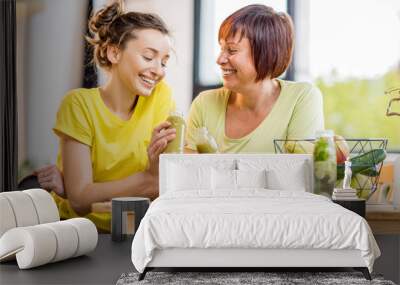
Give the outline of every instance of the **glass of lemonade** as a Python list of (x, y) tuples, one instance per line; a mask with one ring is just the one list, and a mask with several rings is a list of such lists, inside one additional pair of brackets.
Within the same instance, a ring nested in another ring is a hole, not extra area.
[(334, 139), (334, 134), (332, 130), (317, 131), (316, 138), (313, 155), (314, 161), (314, 193), (322, 195), (331, 198), (335, 186), (337, 174), (336, 149)]
[(170, 114), (168, 118), (167, 117), (167, 121), (171, 123), (171, 124), (170, 128), (174, 128), (176, 131), (176, 136), (173, 140), (169, 142), (165, 150), (164, 149), (164, 153), (183, 153), (184, 151), (184, 142), (185, 138), (186, 124), (182, 113), (181, 112), (173, 111), (174, 112), (170, 112)]

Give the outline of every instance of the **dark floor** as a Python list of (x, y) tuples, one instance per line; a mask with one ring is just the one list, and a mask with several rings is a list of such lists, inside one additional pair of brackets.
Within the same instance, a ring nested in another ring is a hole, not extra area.
[(0, 285), (17, 284), (115, 284), (122, 273), (135, 271), (130, 257), (131, 245), (131, 241), (128, 240), (123, 242), (117, 243), (111, 241), (111, 236), (107, 234), (100, 234), (97, 249), (86, 256), (82, 256), (75, 258), (62, 261), (27, 270), (19, 270), (15, 261), (0, 264)]
[[(19, 270), (15, 261), (6, 263), (0, 264), (0, 285), (17, 284), (115, 284), (122, 273), (135, 271), (130, 258), (131, 239), (120, 243), (116, 243), (111, 241), (110, 235), (102, 234), (99, 237), (99, 242), (96, 250), (87, 256), (83, 256), (27, 270)], [(375, 261), (374, 273), (379, 273), (384, 275), (385, 279), (391, 280), (398, 284), (400, 283), (400, 235), (375, 235), (376, 239), (383, 255)], [(348, 271), (349, 269), (338, 268), (336, 269), (327, 269), (323, 271)], [(287, 271), (295, 271), (297, 270), (291, 269)], [(287, 269), (279, 269), (283, 271)]]

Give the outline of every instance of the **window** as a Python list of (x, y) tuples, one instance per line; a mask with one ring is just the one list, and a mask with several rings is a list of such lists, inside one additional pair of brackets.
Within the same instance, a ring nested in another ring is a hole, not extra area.
[(324, 96), (326, 127), (332, 129), (337, 133), (347, 138), (385, 137), (389, 139), (388, 149), (393, 150), (400, 150), (400, 117), (386, 115), (387, 106), (396, 93), (384, 94), (389, 90), (400, 86), (400, 2), (396, 0), (377, 1), (373, 0), (328, 0), (324, 1), (308, 0), (309, 7), (302, 8), (309, 13), (309, 18), (302, 21), (308, 21), (308, 56), (305, 49), (297, 57), (309, 58), (308, 65), (303, 66), (295, 76), (312, 80), (321, 90)]

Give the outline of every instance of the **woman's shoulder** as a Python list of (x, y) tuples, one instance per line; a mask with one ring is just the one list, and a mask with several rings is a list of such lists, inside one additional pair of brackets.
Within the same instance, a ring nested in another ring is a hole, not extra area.
[(143, 100), (149, 104), (162, 105), (167, 104), (171, 104), (169, 103), (174, 102), (174, 100), (171, 87), (163, 80), (156, 84), (151, 94), (151, 96), (142, 98), (142, 100)]
[(294, 103), (295, 105), (307, 102), (318, 102), (322, 101), (322, 96), (321, 92), (317, 86), (309, 82), (299, 82), (293, 81), (281, 80), (282, 89), (288, 101)]
[(309, 82), (299, 82), (283, 80), (280, 80), (281, 86), (282, 84), (282, 89), (288, 94), (299, 98), (312, 97), (321, 97), (321, 93), (318, 87), (315, 85)]
[(222, 105), (220, 104), (225, 105), (226, 100), (229, 95), (230, 91), (223, 87), (215, 89), (211, 89), (200, 92), (198, 96), (194, 99), (193, 103), (198, 105), (215, 106)]
[(172, 92), (171, 87), (163, 80), (158, 83), (157, 83), (152, 92), (152, 95), (155, 96), (171, 96)]
[(63, 98), (62, 104), (86, 104), (92, 102), (93, 102), (97, 99), (98, 92), (98, 88), (76, 88), (78, 89), (73, 89), (67, 92)]

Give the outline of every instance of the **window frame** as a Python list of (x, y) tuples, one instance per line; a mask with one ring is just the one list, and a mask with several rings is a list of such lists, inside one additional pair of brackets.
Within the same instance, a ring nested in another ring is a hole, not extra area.
[(0, 34), (3, 44), (0, 44), (0, 59), (1, 63), (0, 68), (0, 112), (1, 138), (0, 146), (2, 153), (0, 160), (0, 192), (7, 191), (15, 191), (17, 185), (18, 143), (17, 107), (16, 88), (16, 11), (16, 0), (10, 0), (0, 3)]

